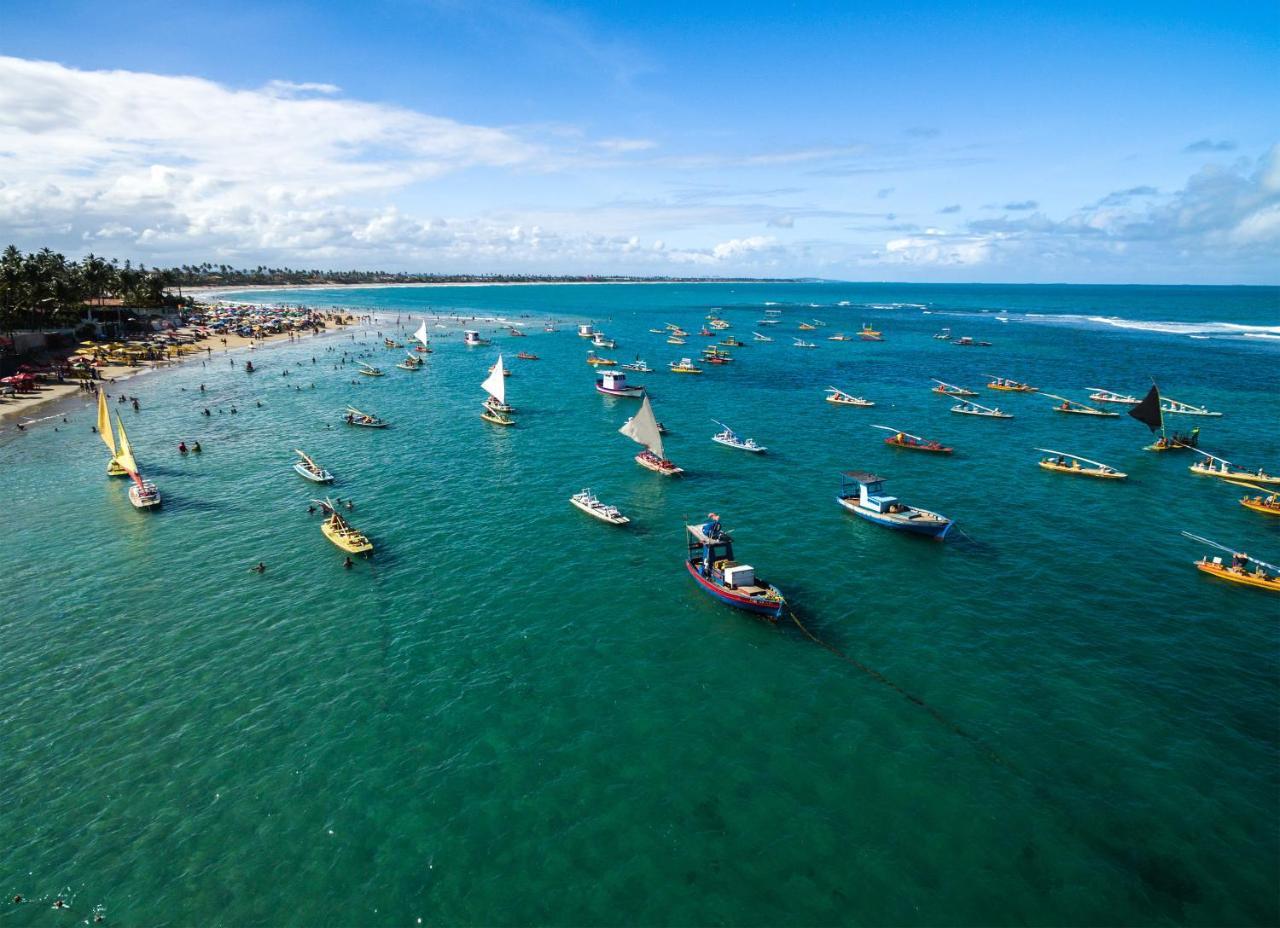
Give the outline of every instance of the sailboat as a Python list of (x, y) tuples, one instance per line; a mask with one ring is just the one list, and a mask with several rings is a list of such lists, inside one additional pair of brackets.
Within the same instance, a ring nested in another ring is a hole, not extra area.
[(635, 456), (636, 462), (642, 466), (666, 476), (682, 474), (683, 470), (665, 457), (660, 428), (653, 413), (649, 397), (646, 395), (638, 412), (619, 429), (620, 433), (645, 446), (645, 450)]
[(1210, 411), (1205, 407), (1184, 403), (1165, 396), (1162, 406), (1162, 411), (1167, 414), (1191, 415), (1209, 417), (1222, 417), (1222, 412)]
[(1060, 404), (1053, 407), (1055, 411), (1066, 413), (1099, 417), (1118, 417), (1119, 413), (1100, 409), (1086, 404), (1077, 402), (1055, 394), (1043, 393), (1041, 395), (1052, 399), (1059, 400)]
[(423, 353), (430, 353), (432, 350), (430, 345), (427, 327), (425, 319), (424, 319), (412, 337), (422, 343), (418, 346), (415, 346), (415, 351)]
[(424, 360), (407, 353), (405, 359), (396, 365), (397, 368), (412, 371), (418, 370), (424, 365)]
[(1257, 483), (1280, 485), (1280, 475), (1269, 475), (1263, 468), (1253, 471), (1242, 469), (1228, 460), (1196, 448), (1192, 450), (1206, 459), (1191, 465), (1189, 469), (1193, 474), (1217, 477), (1224, 479), (1248, 480)]
[(875, 405), (875, 403), (849, 393), (833, 386), (827, 388), (827, 395), (825, 398), (827, 402), (837, 405), (841, 405), (863, 407), (870, 407)]
[(118, 451), (116, 459), (132, 480), (134, 485), (130, 486), (128, 493), (131, 504), (138, 509), (151, 509), (161, 505), (162, 499), (154, 483), (142, 479), (121, 419), (117, 411), (118, 439)]
[[(1210, 559), (1207, 555), (1194, 562), (1198, 570), (1223, 580), (1280, 593), (1280, 567), (1262, 561), (1202, 537), (1183, 531), (1182, 535), (1192, 540), (1208, 545), (1231, 555), (1231, 565), (1224, 564), (1220, 555)], [(1249, 564), (1253, 564), (1253, 570), (1248, 569)]]
[(316, 483), (332, 483), (335, 477), (329, 472), (315, 463), (309, 456), (299, 449), (295, 449), (301, 460), (293, 464), (294, 471), (306, 479)]
[(1197, 450), (1199, 436), (1199, 428), (1194, 429), (1188, 434), (1175, 433), (1172, 437), (1167, 433), (1164, 421), (1165, 407), (1160, 395), (1158, 387), (1154, 382), (1146, 396), (1128, 411), (1128, 415), (1147, 425), (1153, 434), (1159, 430), (1160, 436), (1153, 444), (1145, 446), (1144, 450), (1159, 452), (1177, 450)]
[(966, 388), (945, 382), (934, 378), (933, 380), (938, 386), (932, 388), (932, 392), (940, 395), (952, 397), (975, 397), (979, 395), (977, 391), (970, 390)]
[(1047, 453), (1051, 457), (1039, 460), (1039, 466), (1044, 469), (1061, 473), (1104, 479), (1125, 479), (1128, 475), (1104, 464), (1078, 455), (1045, 448), (1039, 448), (1035, 450)]
[(127, 472), (120, 464), (117, 457), (117, 450), (106, 402), (105, 391), (99, 390), (98, 397), (97, 431), (111, 454), (106, 470), (107, 476), (127, 476)]
[(506, 413), (514, 412), (513, 408), (506, 404), (504, 368), (501, 354), (499, 354), (497, 361), (492, 367), (488, 376), (480, 386), (489, 394), (483, 405), (481, 418), (493, 424), (510, 427), (516, 423)]

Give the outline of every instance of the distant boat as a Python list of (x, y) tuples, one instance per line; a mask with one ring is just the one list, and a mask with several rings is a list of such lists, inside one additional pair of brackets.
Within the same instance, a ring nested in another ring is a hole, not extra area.
[(388, 423), (376, 416), (364, 413), (348, 405), (345, 420), (348, 425), (369, 428), (386, 428)]
[(825, 398), (827, 402), (837, 405), (841, 405), (861, 407), (873, 407), (875, 403), (854, 395), (835, 387), (829, 387)]
[(686, 344), (686, 339), (673, 335), (666, 340), (668, 344), (678, 345), (682, 345)]
[(985, 341), (975, 341), (972, 337), (965, 336), (952, 340), (952, 344), (956, 346), (967, 347), (976, 347), (974, 346), (990, 347), (992, 343)]
[(397, 364), (396, 367), (404, 370), (415, 371), (420, 369), (425, 364), (424, 360), (407, 354), (405, 360)]
[(415, 350), (426, 353), (431, 351), (426, 321), (424, 319), (415, 333), (413, 337), (421, 343)]
[(1280, 475), (1269, 474), (1262, 468), (1252, 471), (1241, 468), (1223, 458), (1198, 449), (1191, 449), (1206, 459), (1190, 465), (1189, 470), (1194, 474), (1230, 480), (1246, 480), (1256, 483), (1280, 486)]
[(482, 407), (481, 418), (493, 424), (510, 427), (516, 423), (505, 414), (514, 412), (513, 408), (506, 403), (504, 369), (501, 353), (491, 368), (487, 377), (482, 384), (482, 389), (489, 394)]
[(793, 338), (793, 347), (804, 349), (813, 349), (817, 348), (816, 343), (811, 342), (807, 342), (799, 338)]
[(1119, 417), (1119, 413), (1100, 409), (1059, 396), (1047, 393), (1043, 393), (1039, 395), (1061, 401), (1052, 408), (1059, 412), (1080, 415), (1099, 417)]
[(603, 371), (600, 379), (596, 379), (595, 386), (597, 392), (614, 397), (639, 398), (645, 395), (645, 387), (636, 385), (627, 385), (626, 380), (626, 374), (620, 371)]
[(883, 341), (882, 332), (873, 329), (869, 324), (864, 323), (859, 333), (859, 338), (863, 340), (872, 341)]
[(593, 366), (602, 367), (610, 367), (618, 365), (615, 360), (597, 356), (593, 350), (587, 353), (586, 363)]
[(98, 395), (97, 430), (100, 437), (110, 452), (111, 456), (106, 467), (107, 476), (128, 476), (128, 471), (120, 464), (117, 454), (117, 448), (106, 402), (106, 393), (99, 388)]
[(377, 368), (367, 364), (361, 363), (361, 367), (358, 371), (360, 374), (372, 377), (378, 377), (385, 376), (384, 372)]
[[(1099, 462), (1076, 455), (1044, 448), (1038, 449), (1051, 457), (1039, 460), (1039, 466), (1047, 470), (1074, 475), (1105, 479), (1126, 479), (1126, 474)], [(1090, 465), (1085, 467), (1081, 464)]]
[(521, 360), (540, 360), (539, 356), (533, 353), (522, 351), (517, 354), (516, 357)]
[(622, 369), (636, 372), (649, 372), (652, 370), (643, 359), (637, 356), (634, 362), (621, 365)]
[(997, 408), (986, 407), (971, 401), (965, 400), (950, 408), (952, 413), (1003, 419), (1012, 419), (1013, 415), (1002, 411)]
[(944, 539), (954, 524), (951, 520), (935, 512), (908, 506), (895, 497), (883, 494), (883, 478), (864, 472), (853, 471), (842, 474), (841, 491), (837, 501), (842, 507), (867, 521), (892, 529), (926, 536), (940, 541)]
[(695, 366), (690, 358), (683, 358), (678, 362), (671, 362), (669, 366), (671, 371), (675, 373), (686, 374), (702, 374), (703, 370)]
[(985, 375), (993, 378), (987, 385), (988, 389), (997, 391), (1029, 393), (1038, 392), (1039, 388), (1020, 382), (1011, 379), (999, 377), (992, 375)]
[(853, 336), (842, 333), (838, 333), (828, 337), (828, 341), (837, 341), (841, 342), (854, 340)]
[(973, 391), (956, 385), (946, 383), (940, 380), (934, 379), (934, 381), (938, 386), (932, 389), (932, 392), (942, 395), (952, 397), (973, 397), (979, 395), (977, 391)]
[(798, 328), (803, 331), (811, 331), (817, 327), (809, 323), (800, 323)]
[(616, 342), (612, 339), (606, 337), (603, 332), (596, 331), (592, 340), (592, 344), (597, 347), (612, 349), (617, 347)]
[(624, 515), (616, 506), (603, 504), (588, 487), (570, 498), (571, 504), (593, 517), (611, 524), (620, 525), (629, 523), (630, 519)]
[(765, 447), (758, 445), (753, 438), (742, 439), (728, 425), (713, 419), (712, 421), (721, 426), (724, 430), (712, 436), (712, 441), (728, 447), (753, 453), (763, 453), (767, 451)]
[(333, 482), (334, 476), (325, 469), (316, 464), (310, 457), (300, 450), (295, 449), (301, 460), (294, 463), (293, 468), (299, 475), (310, 481), (323, 484)]
[(947, 327), (943, 327), (938, 333), (935, 333), (932, 337), (937, 340), (951, 340), (951, 329)]
[(1180, 402), (1164, 396), (1161, 409), (1164, 414), (1172, 414), (1211, 417), (1221, 417), (1223, 413), (1211, 411), (1204, 407)]
[(757, 332), (752, 332), (754, 340), (762, 342), (771, 342), (775, 339)]
[(786, 599), (779, 589), (756, 575), (753, 567), (735, 562), (732, 538), (721, 526), (718, 517), (712, 512), (705, 523), (686, 526), (687, 557), (686, 568), (701, 590), (719, 601), (739, 609), (763, 616), (776, 623), (786, 609)]
[(486, 346), (490, 344), (490, 341), (481, 337), (479, 332), (475, 330), (464, 330), (464, 345), (469, 347)]
[(909, 450), (934, 453), (951, 454), (954, 448), (943, 445), (935, 440), (922, 438), (904, 431), (881, 425), (874, 425), (871, 427), (893, 433), (884, 439), (885, 443), (892, 446)]
[(1280, 567), (1251, 557), (1243, 552), (1238, 552), (1202, 537), (1183, 531), (1183, 536), (1225, 552), (1231, 555), (1231, 564), (1224, 564), (1221, 556), (1215, 556), (1211, 559), (1206, 555), (1194, 563), (1199, 571), (1222, 580), (1274, 592), (1280, 593)]
[(116, 459), (119, 464), (126, 472), (133, 482), (128, 491), (129, 500), (136, 509), (149, 510), (160, 506), (163, 500), (155, 484), (142, 478), (120, 416), (118, 411), (116, 415), (118, 430), (118, 451)]
[(1136, 405), (1141, 401), (1137, 398), (1129, 395), (1120, 394), (1097, 387), (1088, 387), (1087, 389), (1093, 391), (1088, 398), (1094, 402)]
[(595, 334), (595, 330), (593, 325), (589, 323), (583, 323), (578, 325), (578, 336), (585, 338), (594, 338)]
[(620, 428), (619, 432), (645, 447), (645, 450), (635, 456), (636, 463), (667, 477), (684, 473), (682, 469), (666, 458), (659, 425), (654, 416), (648, 395), (643, 398), (640, 410)]

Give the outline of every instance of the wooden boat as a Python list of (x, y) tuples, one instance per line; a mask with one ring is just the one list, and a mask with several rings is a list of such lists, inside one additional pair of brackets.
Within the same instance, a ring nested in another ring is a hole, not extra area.
[(1002, 411), (997, 408), (986, 407), (969, 400), (965, 400), (950, 408), (952, 413), (1003, 419), (1012, 419), (1013, 415)]
[(389, 338), (384, 338), (384, 346), (387, 348), (392, 349), (404, 347), (402, 343), (396, 343), (393, 339)]
[(108, 476), (128, 476), (128, 472), (121, 464), (118, 458), (117, 448), (106, 401), (106, 394), (104, 390), (98, 389), (98, 406), (96, 428), (100, 437), (110, 452), (111, 456), (106, 466), (106, 472)]
[(373, 415), (364, 413), (348, 405), (345, 421), (349, 425), (370, 428), (387, 428), (387, 422)]
[(378, 377), (385, 376), (384, 372), (377, 368), (363, 363), (357, 372), (363, 375), (373, 377)]
[(1164, 396), (1161, 406), (1161, 410), (1163, 414), (1189, 415), (1207, 417), (1221, 417), (1223, 413), (1211, 411), (1204, 407), (1180, 402)]
[(612, 359), (600, 357), (595, 354), (594, 351), (589, 351), (587, 355), (586, 362), (590, 365), (598, 367), (609, 367), (616, 366), (617, 362)]
[(871, 427), (893, 433), (888, 437), (884, 439), (884, 443), (902, 449), (932, 453), (949, 454), (953, 453), (953, 448), (946, 446), (935, 440), (922, 438), (904, 431), (881, 425), (874, 425)]
[(667, 334), (667, 329), (656, 329), (652, 328), (647, 331), (653, 334), (663, 335)]
[(701, 354), (702, 360), (707, 363), (721, 365), (731, 363), (733, 360), (732, 355), (725, 351), (714, 346), (710, 346), (703, 349)]
[(785, 597), (776, 587), (756, 575), (753, 567), (735, 562), (731, 536), (720, 526), (718, 517), (712, 512), (705, 523), (686, 526), (687, 557), (686, 568), (700, 589), (720, 602), (764, 617), (775, 622), (781, 617), (786, 607)]
[(679, 326), (671, 324), (667, 324), (667, 330), (671, 336), (682, 338), (687, 338), (690, 334), (684, 330)]
[(1198, 448), (1199, 428), (1194, 428), (1188, 433), (1175, 433), (1171, 436), (1166, 433), (1162, 427), (1160, 437), (1152, 444), (1144, 447), (1144, 450), (1156, 452), (1191, 450)]
[(1039, 388), (1031, 386), (1027, 384), (1005, 378), (997, 377), (993, 375), (985, 375), (992, 376), (993, 380), (987, 384), (987, 388), (991, 390), (1010, 392), (1030, 393), (1037, 392)]
[(121, 419), (117, 411), (118, 450), (116, 460), (133, 482), (128, 489), (128, 498), (134, 507), (141, 510), (149, 510), (159, 507), (162, 502), (162, 497), (154, 483), (144, 479), (141, 475)]
[(837, 502), (848, 511), (868, 521), (886, 528), (929, 537), (940, 541), (945, 539), (953, 524), (951, 520), (935, 512), (908, 506), (895, 497), (883, 495), (883, 478), (866, 472), (852, 471), (842, 474), (841, 489)]
[(479, 418), (496, 425), (507, 427), (515, 425), (515, 421), (502, 413), (491, 408), (487, 405), (483, 405)]
[(706, 337), (714, 337), (715, 333), (704, 325), (698, 333), (699, 336)]
[(713, 419), (712, 421), (721, 426), (723, 431), (713, 435), (711, 440), (724, 446), (757, 454), (766, 452), (768, 448), (758, 445), (753, 438), (742, 439), (728, 425)]
[(711, 318), (708, 323), (714, 330), (724, 330), (731, 327), (729, 322), (719, 318)]
[(978, 391), (973, 391), (962, 387), (946, 383), (940, 380), (932, 379), (938, 386), (932, 388), (932, 392), (940, 395), (959, 398), (964, 397), (974, 397), (979, 395)]
[(571, 504), (587, 514), (602, 521), (615, 525), (623, 525), (629, 523), (630, 519), (624, 515), (616, 506), (604, 504), (587, 488), (572, 496), (570, 500)]
[(1221, 556), (1210, 557), (1206, 555), (1194, 563), (1201, 572), (1225, 581), (1268, 591), (1280, 593), (1280, 568), (1224, 546), (1205, 538), (1183, 531), (1182, 535), (1192, 540), (1205, 544), (1229, 554), (1231, 558), (1230, 564), (1224, 564)]
[(424, 361), (411, 355), (407, 355), (405, 360), (396, 365), (397, 368), (412, 371), (418, 370), (424, 365)]
[(682, 469), (666, 458), (662, 440), (662, 431), (654, 416), (649, 398), (646, 394), (638, 413), (624, 423), (618, 431), (646, 448), (634, 457), (637, 463), (664, 476), (673, 476), (683, 473)]
[(685, 339), (674, 335), (667, 339), (667, 344), (678, 345), (682, 345), (686, 344)]
[(735, 337), (731, 335), (721, 341), (719, 344), (728, 347), (745, 347), (746, 343), (743, 342)]
[[(1039, 461), (1039, 466), (1044, 469), (1061, 473), (1104, 479), (1125, 479), (1128, 475), (1100, 462), (1076, 455), (1043, 448), (1037, 449), (1052, 456)], [(1081, 467), (1082, 463), (1092, 466)]]
[(803, 322), (799, 324), (798, 329), (804, 331), (813, 331), (817, 327), (811, 324)]
[(815, 328), (826, 327), (826, 323), (823, 321), (815, 318), (811, 320), (811, 325)]
[(671, 362), (669, 367), (672, 372), (680, 374), (692, 374), (696, 375), (704, 373), (702, 369), (695, 366), (690, 358), (683, 358), (678, 362)]
[(752, 332), (754, 341), (767, 342), (772, 342), (773, 338), (770, 337), (757, 332)]
[(317, 501), (328, 517), (321, 523), (321, 531), (328, 540), (345, 552), (353, 554), (365, 554), (373, 552), (374, 546), (368, 537), (350, 525), (337, 511), (331, 500)]
[(859, 339), (871, 341), (883, 341), (882, 332), (873, 329), (869, 324), (864, 323), (859, 333)]
[(990, 347), (992, 343), (985, 341), (975, 341), (972, 337), (964, 336), (951, 341), (951, 344), (962, 347)]
[(617, 347), (616, 342), (612, 339), (606, 337), (603, 332), (596, 331), (591, 343), (596, 347), (612, 349)]
[(1091, 391), (1089, 398), (1095, 402), (1131, 405), (1137, 405), (1140, 401), (1135, 397), (1118, 393), (1097, 387), (1088, 387), (1087, 389)]
[(528, 352), (522, 351), (517, 354), (517, 358), (521, 360), (530, 360), (535, 361), (540, 359), (538, 355)]
[(1103, 410), (1059, 396), (1052, 394), (1044, 393), (1040, 395), (1061, 401), (1052, 408), (1057, 412), (1098, 417), (1119, 417), (1119, 413)]
[(624, 370), (635, 372), (651, 372), (651, 369), (644, 360), (638, 357), (632, 363), (621, 365)]
[(1250, 471), (1242, 469), (1222, 458), (1197, 449), (1191, 449), (1206, 459), (1193, 464), (1188, 468), (1194, 474), (1230, 480), (1246, 480), (1255, 483), (1280, 486), (1280, 475), (1271, 475), (1261, 468), (1256, 471)]
[(626, 384), (626, 374), (620, 371), (603, 371), (601, 377), (594, 382), (597, 392), (610, 396), (629, 398), (639, 398), (645, 396), (645, 390), (644, 386), (630, 385)]
[(854, 337), (841, 333), (836, 334), (828, 337), (827, 340), (841, 342), (854, 340)]
[(335, 479), (333, 475), (325, 469), (316, 464), (311, 458), (299, 449), (295, 449), (301, 460), (294, 463), (293, 468), (299, 475), (310, 481), (321, 484), (330, 483)]
[(1280, 516), (1280, 493), (1268, 490), (1255, 484), (1231, 480), (1226, 482), (1245, 488), (1254, 490), (1263, 495), (1253, 496), (1246, 495), (1239, 500), (1240, 504), (1250, 510), (1270, 515)]
[(825, 399), (828, 402), (836, 405), (840, 405), (862, 407), (873, 407), (875, 403), (853, 395), (834, 387), (828, 387)]
[(510, 426), (516, 423), (505, 414), (515, 411), (506, 401), (506, 391), (505, 368), (500, 353), (496, 362), (489, 368), (488, 375), (481, 386), (488, 395), (482, 407), (481, 418), (493, 424), (505, 426)]
[(799, 338), (793, 338), (793, 347), (804, 349), (815, 349), (819, 346), (812, 342), (807, 342)]

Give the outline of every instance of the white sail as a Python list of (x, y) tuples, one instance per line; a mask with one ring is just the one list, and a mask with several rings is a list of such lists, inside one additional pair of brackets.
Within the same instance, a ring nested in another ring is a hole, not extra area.
[(640, 410), (619, 429), (620, 433), (643, 445), (660, 458), (665, 458), (661, 435), (656, 419), (653, 414), (647, 394), (643, 399)]
[(488, 377), (482, 384), (483, 389), (496, 399), (498, 403), (505, 405), (505, 384), (503, 360), (500, 353), (497, 361)]
[(425, 346), (429, 346), (427, 327), (425, 318), (415, 333), (413, 337), (419, 341)]

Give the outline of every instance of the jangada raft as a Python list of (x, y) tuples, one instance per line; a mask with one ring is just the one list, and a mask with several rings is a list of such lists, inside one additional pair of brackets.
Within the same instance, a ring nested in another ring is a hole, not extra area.
[(1098, 387), (1088, 387), (1087, 389), (1091, 391), (1089, 399), (1095, 402), (1119, 404), (1132, 405), (1136, 405), (1141, 401), (1133, 396), (1118, 393)]
[(756, 575), (753, 566), (737, 563), (734, 558), (733, 543), (729, 533), (722, 528), (717, 515), (712, 512), (705, 523), (686, 526), (687, 555), (686, 568), (693, 579), (704, 592), (723, 603), (777, 621), (786, 607), (785, 597), (776, 587)]
[(1194, 564), (1202, 572), (1222, 580), (1273, 592), (1280, 593), (1280, 567), (1261, 561), (1246, 554), (1221, 545), (1208, 539), (1183, 531), (1182, 535), (1190, 539), (1210, 546), (1231, 555), (1231, 562), (1227, 565), (1220, 556), (1204, 556)]
[(505, 367), (500, 353), (497, 360), (490, 369), (488, 375), (481, 385), (483, 390), (489, 394), (482, 406), (481, 418), (493, 424), (503, 426), (513, 426), (516, 422), (507, 415), (515, 410), (505, 402)]
[(999, 377), (992, 375), (985, 375), (993, 378), (987, 385), (988, 389), (999, 391), (1029, 393), (1038, 392), (1039, 388), (1020, 382), (1011, 379)]
[(654, 416), (648, 395), (646, 395), (638, 412), (619, 429), (620, 433), (645, 446), (645, 450), (634, 456), (637, 463), (664, 476), (672, 476), (682, 474), (683, 470), (665, 457), (660, 426)]
[(1215, 477), (1228, 480), (1246, 480), (1256, 483), (1280, 486), (1280, 475), (1271, 475), (1261, 468), (1251, 471), (1240, 468), (1225, 459), (1197, 449), (1191, 449), (1204, 457), (1204, 461), (1198, 461), (1188, 468), (1194, 474)]
[(837, 405), (864, 407), (873, 407), (875, 403), (853, 395), (834, 387), (828, 387), (825, 399), (828, 402)]
[(1079, 456), (1044, 448), (1037, 449), (1051, 456), (1039, 461), (1039, 466), (1044, 469), (1061, 473), (1104, 479), (1125, 479), (1128, 475), (1100, 462)]
[(1053, 394), (1043, 393), (1042, 396), (1061, 401), (1052, 408), (1057, 412), (1081, 415), (1099, 417), (1119, 417), (1119, 413), (1100, 409), (1059, 396)]
[(331, 483), (335, 478), (330, 472), (316, 464), (309, 456), (299, 449), (295, 449), (301, 460), (294, 463), (293, 468), (299, 475), (310, 481), (317, 483)]
[(943, 445), (935, 440), (922, 438), (907, 432), (882, 425), (872, 425), (873, 428), (894, 433), (884, 439), (885, 444), (909, 450), (933, 453), (948, 454), (953, 453), (953, 448)]
[(986, 407), (974, 402), (965, 400), (952, 407), (950, 411), (954, 413), (968, 415), (1001, 419), (1012, 419), (1013, 415), (992, 407)]
[(645, 394), (645, 387), (638, 385), (627, 385), (626, 380), (626, 374), (620, 371), (603, 371), (601, 377), (595, 381), (595, 388), (599, 393), (610, 396), (629, 398), (642, 398)]
[(1280, 516), (1280, 493), (1266, 489), (1251, 483), (1234, 481), (1233, 480), (1228, 482), (1241, 487), (1257, 491), (1261, 495), (1255, 496), (1246, 495), (1239, 500), (1241, 505), (1253, 511), (1271, 515)]
[(363, 554), (372, 552), (374, 546), (367, 536), (354, 528), (340, 516), (331, 500), (316, 500), (327, 517), (321, 525), (321, 530), (325, 537), (342, 550), (354, 554)]
[(933, 382), (938, 385), (932, 388), (932, 392), (940, 395), (958, 398), (979, 396), (978, 392), (962, 387), (944, 382), (933, 378)]
[(868, 521), (892, 529), (926, 536), (940, 541), (944, 539), (954, 523), (938, 513), (909, 506), (892, 496), (882, 495), (884, 479), (871, 473), (853, 471), (842, 474), (841, 491), (836, 501), (848, 511)]
[(344, 420), (348, 425), (367, 428), (386, 428), (388, 423), (375, 415), (364, 413), (354, 407), (348, 406)]

